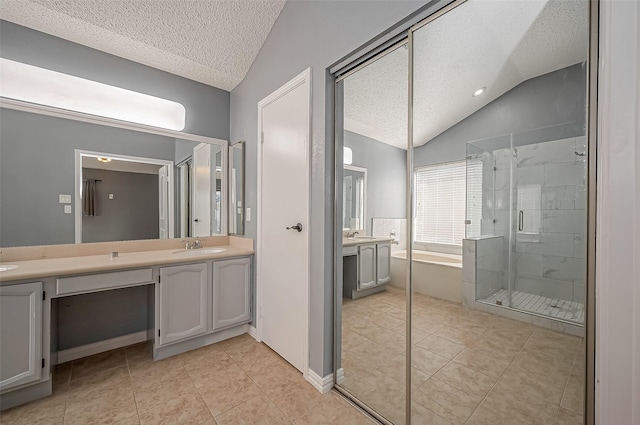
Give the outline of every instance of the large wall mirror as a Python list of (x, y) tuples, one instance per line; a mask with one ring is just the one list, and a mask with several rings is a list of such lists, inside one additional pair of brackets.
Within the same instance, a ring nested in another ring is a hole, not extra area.
[(172, 132), (162, 135), (130, 128), (125, 125), (113, 126), (33, 112), (27, 108), (15, 109), (13, 103), (2, 99), (0, 120), (0, 247), (8, 247), (182, 237), (199, 237), (228, 234), (228, 142), (221, 140)]

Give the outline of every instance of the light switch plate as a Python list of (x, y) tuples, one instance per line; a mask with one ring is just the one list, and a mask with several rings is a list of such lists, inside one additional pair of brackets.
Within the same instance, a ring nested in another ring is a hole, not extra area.
[(252, 221), (251, 220), (251, 208), (247, 207), (246, 210), (245, 220), (248, 222)]
[(71, 202), (71, 195), (60, 194), (59, 197), (59, 203), (64, 204), (70, 204)]
[(72, 212), (71, 205), (64, 205), (64, 213), (66, 214), (70, 214)]
[(108, 197), (110, 200), (114, 199), (114, 194), (110, 193), (108, 196)]

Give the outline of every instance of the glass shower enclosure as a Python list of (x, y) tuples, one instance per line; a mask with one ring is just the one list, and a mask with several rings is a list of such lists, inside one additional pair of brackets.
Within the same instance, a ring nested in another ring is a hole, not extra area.
[(584, 305), (586, 270), (585, 257), (586, 207), (586, 139), (583, 127), (575, 122), (526, 132), (467, 142), (467, 205), (466, 238), (475, 242), (475, 302), (513, 309), (575, 324), (584, 324)]

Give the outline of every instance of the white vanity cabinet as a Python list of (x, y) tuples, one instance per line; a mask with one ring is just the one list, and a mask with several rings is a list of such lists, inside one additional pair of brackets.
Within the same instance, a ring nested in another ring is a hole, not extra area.
[(355, 299), (370, 295), (384, 290), (384, 285), (391, 281), (391, 241), (385, 238), (369, 237), (347, 239), (343, 240), (343, 297)]
[(0, 333), (2, 340), (0, 347), (0, 390), (5, 390), (40, 380), (43, 366), (42, 345), (42, 334), (43, 286), (42, 282), (34, 282), (0, 287)]
[(391, 280), (390, 262), (391, 256), (391, 245), (390, 241), (385, 243), (379, 243), (376, 245), (377, 255), (377, 274), (376, 278), (377, 282), (377, 285), (381, 285), (387, 283)]
[(163, 345), (205, 334), (208, 330), (209, 292), (208, 266), (206, 262), (202, 263), (180, 265), (160, 268), (160, 281), (158, 285), (158, 294), (159, 322), (157, 326), (159, 341), (159, 345)]
[(376, 257), (376, 244), (370, 244), (366, 245), (358, 245), (358, 290), (367, 289), (376, 286), (377, 282), (376, 273), (377, 264)]
[(244, 323), (251, 321), (250, 301), (251, 281), (251, 258), (246, 257), (226, 260), (213, 261), (213, 331)]

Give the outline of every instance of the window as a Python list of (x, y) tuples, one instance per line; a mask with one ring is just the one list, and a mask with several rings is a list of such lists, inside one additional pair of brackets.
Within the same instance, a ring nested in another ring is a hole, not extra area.
[(356, 228), (361, 229), (365, 229), (364, 204), (364, 193), (365, 189), (364, 184), (364, 177), (356, 177), (356, 217), (357, 219)]
[[(422, 243), (461, 246), (465, 235), (465, 214), (467, 191), (467, 161), (449, 163), (416, 168), (415, 173), (416, 212), (415, 233), (415, 242)], [(473, 161), (468, 164), (470, 178), (469, 195), (475, 200), (482, 197), (482, 185), (476, 181), (482, 174), (482, 163), (478, 161)], [(469, 229), (470, 233), (479, 232), (481, 217), (481, 203), (473, 202), (478, 207), (470, 208), (468, 217), (471, 221), (473, 229)]]

